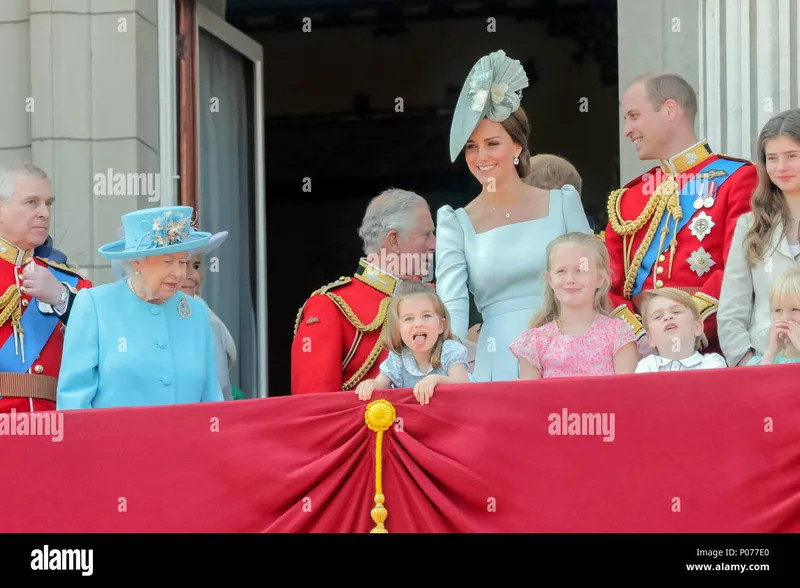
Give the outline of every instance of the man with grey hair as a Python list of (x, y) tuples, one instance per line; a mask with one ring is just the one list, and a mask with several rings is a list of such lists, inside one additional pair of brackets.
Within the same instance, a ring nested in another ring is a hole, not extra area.
[(78, 290), (92, 286), (75, 269), (41, 256), (43, 248), (48, 248), (51, 212), (54, 201), (49, 181), (44, 171), (29, 162), (0, 165), (0, 322), (0, 413), (56, 409), (57, 378), (60, 372), (64, 331), (72, 302)]
[(659, 165), (611, 194), (607, 206), (609, 221), (605, 234), (612, 277), (610, 294), (615, 316), (624, 320), (636, 331), (641, 358), (652, 354), (640, 314), (640, 302), (644, 291), (674, 286), (691, 294), (704, 322), (703, 351), (719, 353), (716, 320), (723, 273), (737, 218), (750, 210), (750, 200), (758, 181), (756, 168), (750, 161), (714, 153), (707, 140), (699, 140), (694, 131), (699, 102), (694, 90), (680, 75), (655, 71), (639, 76), (626, 89), (622, 98), (625, 137), (631, 141), (639, 159), (658, 161)]
[(292, 395), (351, 390), (362, 380), (376, 377), (381, 363), (389, 353), (382, 347), (381, 335), (390, 299), (401, 279), (429, 279), (433, 275), (431, 266), (435, 249), (434, 225), (428, 204), (421, 196), (409, 191), (392, 188), (381, 193), (370, 202), (359, 231), (366, 257), (362, 258), (353, 277), (343, 277), (314, 292), (297, 314), (292, 349)]

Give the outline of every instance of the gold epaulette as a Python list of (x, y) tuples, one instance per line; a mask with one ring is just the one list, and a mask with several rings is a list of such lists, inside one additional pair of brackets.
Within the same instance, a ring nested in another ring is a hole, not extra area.
[[(328, 290), (350, 283), (353, 278), (342, 276), (337, 280), (332, 282), (314, 291), (309, 297), (310, 298), (316, 295), (327, 294)], [(305, 303), (298, 311), (294, 328), (294, 335), (296, 335), (301, 320), (302, 320)]]
[(719, 305), (718, 300), (701, 292), (697, 292), (693, 295), (693, 299), (698, 309), (701, 319), (704, 320), (710, 315), (718, 311)]
[(43, 257), (36, 257), (40, 260), (47, 264), (47, 265), (65, 273), (73, 275), (81, 279), (85, 279), (76, 268), (74, 268), (62, 263), (58, 263)]
[(639, 317), (632, 312), (626, 305), (621, 305), (612, 312), (611, 316), (614, 318), (618, 318), (622, 320), (632, 328), (637, 339), (645, 333), (645, 328)]
[[(705, 321), (707, 317), (717, 312), (719, 307), (719, 301), (701, 292), (697, 292), (692, 295), (693, 300), (697, 306), (700, 317), (702, 321)], [(701, 337), (699, 348), (700, 352), (704, 350), (709, 346), (709, 341), (704, 331)]]

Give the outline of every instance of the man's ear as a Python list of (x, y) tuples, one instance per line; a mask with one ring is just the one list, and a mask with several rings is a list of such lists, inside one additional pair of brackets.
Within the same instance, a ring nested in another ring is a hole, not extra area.
[(400, 247), (399, 243), (400, 241), (400, 237), (398, 231), (392, 228), (387, 234), (385, 238), (385, 242), (387, 246), (386, 249), (394, 253), (399, 253)]

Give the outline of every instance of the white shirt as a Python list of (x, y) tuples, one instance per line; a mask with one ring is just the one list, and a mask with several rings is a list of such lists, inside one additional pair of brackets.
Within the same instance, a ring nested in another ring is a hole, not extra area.
[(693, 355), (687, 358), (678, 360), (673, 360), (654, 354), (646, 357), (638, 362), (635, 373), (642, 373), (666, 371), (677, 371), (697, 369), (727, 368), (728, 366), (725, 360), (721, 355), (716, 353), (702, 354), (696, 351)]

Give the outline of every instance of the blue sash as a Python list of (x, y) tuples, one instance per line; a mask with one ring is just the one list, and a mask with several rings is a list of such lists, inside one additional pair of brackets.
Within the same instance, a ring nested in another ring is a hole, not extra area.
[[(704, 167), (690, 180), (683, 187), (679, 195), (681, 208), (685, 212), (675, 231), (676, 235), (688, 224), (695, 213), (701, 211), (694, 208), (694, 203), (698, 195), (704, 193), (707, 184), (716, 182), (718, 190), (738, 169), (747, 164), (745, 162), (721, 158), (711, 162)], [(658, 256), (668, 250), (672, 236), (676, 220), (665, 212), (660, 222), (650, 246), (644, 257), (633, 286), (631, 297), (637, 296), (641, 291), (644, 283), (649, 275)], [(667, 222), (669, 222), (667, 235), (660, 251), (658, 249), (662, 229)], [(705, 175), (711, 173), (711, 177)], [(722, 174), (713, 172), (723, 172)]]
[[(24, 331), (25, 363), (22, 363), (22, 353), (16, 354), (13, 331), (0, 350), (0, 372), (26, 373), (38, 358), (42, 350), (60, 321), (56, 314), (43, 314), (38, 308), (38, 301), (33, 297), (21, 317), (21, 326)], [(65, 282), (74, 288), (78, 282), (79, 278), (48, 266), (51, 273), (61, 282)]]

